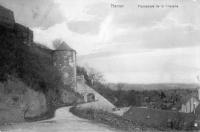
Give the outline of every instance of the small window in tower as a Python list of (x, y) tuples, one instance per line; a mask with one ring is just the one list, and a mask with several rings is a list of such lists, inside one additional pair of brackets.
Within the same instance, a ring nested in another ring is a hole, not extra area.
[(73, 61), (72, 57), (69, 57), (69, 65), (72, 66), (73, 66)]
[(68, 64), (68, 60), (64, 60), (64, 64)]
[(64, 55), (64, 59), (67, 59), (69, 57), (66, 55)]
[(69, 57), (69, 62), (72, 63), (73, 62), (73, 58), (71, 57)]
[(67, 78), (69, 77), (69, 74), (68, 73), (64, 73), (64, 77)]

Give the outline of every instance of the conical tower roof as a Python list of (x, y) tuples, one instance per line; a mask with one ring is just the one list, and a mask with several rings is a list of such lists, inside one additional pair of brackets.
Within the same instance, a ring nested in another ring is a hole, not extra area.
[(76, 51), (70, 47), (67, 43), (63, 42), (54, 50), (68, 51)]

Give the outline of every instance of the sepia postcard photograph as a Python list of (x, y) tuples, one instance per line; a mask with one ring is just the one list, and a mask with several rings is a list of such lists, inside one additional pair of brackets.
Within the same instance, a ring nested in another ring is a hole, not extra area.
[(200, 132), (200, 0), (0, 0), (0, 132), (163, 132)]

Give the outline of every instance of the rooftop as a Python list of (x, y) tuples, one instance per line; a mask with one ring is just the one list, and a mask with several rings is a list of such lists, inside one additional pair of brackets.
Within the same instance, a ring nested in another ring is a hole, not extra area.
[(67, 43), (63, 42), (54, 50), (68, 51), (76, 51), (70, 47)]
[(191, 98), (193, 98), (198, 101), (199, 101), (197, 94), (193, 93), (191, 94), (189, 94), (182, 97), (181, 100), (182, 104), (186, 104)]

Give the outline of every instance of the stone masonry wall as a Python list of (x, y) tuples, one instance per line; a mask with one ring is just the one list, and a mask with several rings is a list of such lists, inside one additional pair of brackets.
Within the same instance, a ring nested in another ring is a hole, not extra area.
[(0, 25), (3, 26), (7, 27), (8, 28), (13, 28), (14, 26), (15, 21), (14, 18), (14, 14), (11, 10), (7, 9), (0, 5)]
[(14, 27), (14, 31), (17, 37), (18, 38), (24, 42), (22, 43), (29, 45), (30, 46), (33, 42), (33, 31), (29, 29), (29, 28), (17, 23), (15, 23)]
[(23, 44), (26, 44), (30, 46), (32, 44), (33, 40), (33, 31), (29, 29), (29, 28), (17, 23), (15, 23), (14, 15), (13, 11), (10, 10), (0, 5), (0, 26), (2, 26), (2, 27), (11, 29), (17, 37), (18, 38), (23, 41)]
[(58, 68), (59, 70), (63, 75), (63, 80), (64, 84), (68, 85), (69, 87), (70, 85), (73, 90), (76, 86), (76, 76), (75, 71), (76, 73), (75, 69), (76, 65), (74, 58), (74, 52), (72, 51), (54, 51), (53, 56), (53, 58), (54, 66)]

